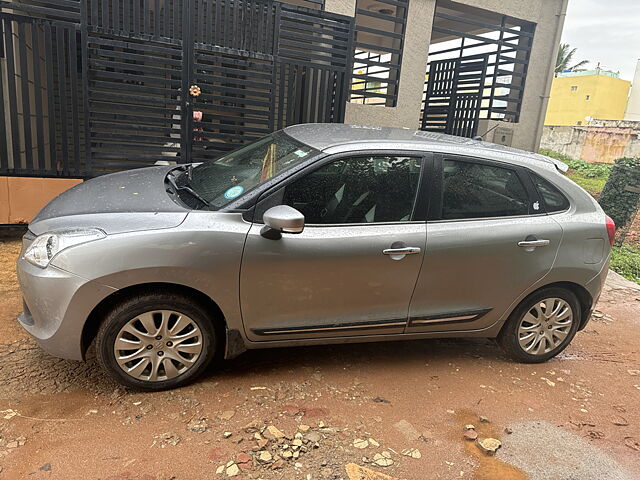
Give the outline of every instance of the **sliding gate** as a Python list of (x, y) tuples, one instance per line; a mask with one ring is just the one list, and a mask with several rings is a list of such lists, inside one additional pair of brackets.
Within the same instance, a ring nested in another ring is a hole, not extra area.
[(343, 122), (349, 79), (353, 32), (353, 18), (266, 0), (41, 0), (27, 3), (0, 1), (0, 54), (1, 103), (6, 106), (0, 120), (0, 175), (21, 175), (87, 177), (110, 171), (149, 165), (159, 160), (182, 162), (207, 160), (287, 125), (310, 122)]

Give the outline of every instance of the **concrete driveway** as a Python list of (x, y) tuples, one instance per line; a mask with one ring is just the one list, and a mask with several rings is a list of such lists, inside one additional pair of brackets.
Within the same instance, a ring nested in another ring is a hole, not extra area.
[[(194, 385), (179, 390), (157, 393), (130, 392), (110, 381), (92, 360), (85, 364), (50, 358), (14, 323), (22, 305), (12, 265), (20, 249), (17, 241), (0, 242), (0, 478), (146, 480), (239, 478), (266, 479), (548, 479), (640, 479), (640, 288), (612, 275), (592, 321), (560, 357), (540, 366), (510, 363), (490, 340), (439, 340), (271, 350), (249, 352), (211, 372)], [(496, 456), (483, 455), (475, 442), (462, 439), (466, 424), (473, 424), (480, 438), (491, 437), (503, 442)]]

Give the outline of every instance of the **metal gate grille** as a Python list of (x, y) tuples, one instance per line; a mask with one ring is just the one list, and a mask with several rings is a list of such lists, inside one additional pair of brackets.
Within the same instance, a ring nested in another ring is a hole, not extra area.
[(477, 55), (471, 58), (431, 61), (429, 69), (421, 121), (421, 130), (437, 132), (466, 137), (474, 137), (477, 133), (478, 125), (487, 69), (487, 55)]
[(247, 58), (237, 54), (196, 51), (194, 66), (194, 81), (204, 92), (193, 103), (194, 110), (202, 113), (202, 121), (192, 122), (193, 141), (192, 156), (193, 161), (204, 160), (211, 157), (211, 152), (223, 152), (231, 150), (248, 141), (265, 135), (273, 130), (272, 100), (274, 96), (273, 77), (274, 67), (272, 59)]
[[(84, 169), (84, 156), (81, 146), (85, 140), (81, 110), (83, 99), (82, 91), (84, 71), (77, 55), (80, 33), (76, 24), (56, 19), (46, 20), (10, 13), (1, 13), (0, 18), (0, 103), (4, 110), (0, 118), (0, 172), (10, 172), (16, 175), (61, 176), (78, 176)], [(48, 12), (47, 8), (37, 4), (25, 6), (26, 13), (37, 11), (39, 15)], [(80, 11), (69, 11), (66, 15), (72, 18)], [(66, 6), (77, 2), (66, 1)]]
[(180, 108), (178, 96), (182, 71), (182, 49), (180, 44), (169, 42), (122, 40), (91, 32), (89, 36), (89, 108), (91, 157), (94, 169), (105, 170), (132, 168), (155, 162), (165, 155), (176, 155), (180, 149)]
[(276, 98), (280, 99), (275, 113), (277, 129), (298, 123), (343, 122), (349, 87), (353, 45), (353, 19), (326, 12), (319, 18), (316, 11), (296, 8), (289, 5), (281, 4), (279, 19), (277, 69), (275, 80), (278, 86)]
[[(474, 118), (486, 120), (501, 120), (518, 123), (521, 109), (529, 62), (536, 27), (534, 23), (450, 0), (437, 0), (429, 48), (428, 78), (425, 84), (421, 122), (423, 128), (464, 135), (476, 135), (477, 127), (473, 126)], [(456, 64), (460, 70), (460, 81), (456, 99), (432, 99), (429, 90), (434, 82), (441, 81), (434, 75), (440, 67), (454, 76)], [(484, 77), (481, 87), (470, 90), (471, 84), (466, 84), (462, 81), (463, 69), (477, 69), (473, 75), (475, 83), (481, 75), (480, 68)], [(449, 123), (444, 120), (442, 112), (455, 102), (460, 105), (462, 111), (453, 111)], [(479, 110), (479, 115), (472, 114), (472, 110)]]
[(284, 126), (304, 122), (343, 122), (352, 59), (353, 18), (286, 4), (271, 0), (31, 0), (27, 3), (0, 1), (1, 49), (0, 70), (2, 85), (0, 100), (11, 108), (0, 119), (0, 174), (87, 177), (111, 171), (150, 165), (161, 159), (182, 162), (207, 160)]

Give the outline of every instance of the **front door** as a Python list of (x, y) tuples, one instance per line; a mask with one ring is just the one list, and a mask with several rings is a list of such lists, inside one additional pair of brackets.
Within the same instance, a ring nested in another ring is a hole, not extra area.
[(515, 300), (545, 276), (553, 265), (562, 237), (562, 229), (552, 216), (546, 214), (526, 170), (499, 163), (445, 156), (444, 160), (436, 158), (436, 175), (440, 180), (431, 199), (428, 227), (428, 244), (424, 263), (411, 305), (407, 333), (485, 329), (493, 324), (512, 308)]
[(256, 220), (248, 235), (243, 256), (240, 285), (241, 307), (246, 334), (252, 341), (260, 341), (347, 336), (359, 336), (402, 333), (406, 325), (409, 303), (421, 267), (426, 241), (426, 224), (417, 219), (416, 198), (420, 187), (423, 164), (422, 158), (402, 155), (362, 155), (324, 161), (322, 165), (297, 177), (267, 198), (261, 200), (260, 204), (287, 204), (305, 214), (305, 230), (300, 234), (285, 234), (277, 241), (260, 236), (262, 224)]

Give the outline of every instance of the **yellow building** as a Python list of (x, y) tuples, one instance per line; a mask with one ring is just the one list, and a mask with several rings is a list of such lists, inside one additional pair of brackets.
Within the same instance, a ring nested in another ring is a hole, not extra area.
[(620, 120), (624, 118), (631, 82), (619, 78), (617, 73), (597, 69), (592, 71), (574, 72), (560, 74), (553, 81), (550, 97), (545, 119), (545, 125), (579, 125), (588, 124), (589, 119), (610, 120)]

